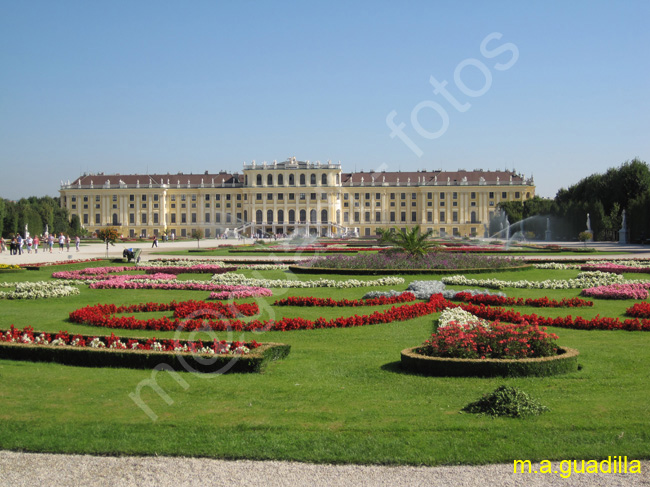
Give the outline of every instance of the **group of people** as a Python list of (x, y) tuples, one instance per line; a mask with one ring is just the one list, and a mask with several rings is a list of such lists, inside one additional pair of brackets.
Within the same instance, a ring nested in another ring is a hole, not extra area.
[[(22, 255), (24, 251), (29, 254), (33, 253), (38, 253), (39, 245), (43, 244), (45, 253), (49, 248), (49, 253), (53, 253), (54, 246), (57, 242), (59, 246), (59, 253), (70, 252), (71, 236), (60, 233), (58, 237), (54, 234), (44, 235), (41, 239), (38, 235), (33, 238), (29, 235), (24, 239), (19, 232), (8, 240), (6, 241), (0, 236), (0, 252), (9, 251), (11, 255)], [(79, 252), (80, 240), (80, 236), (75, 236), (75, 247), (77, 252)]]

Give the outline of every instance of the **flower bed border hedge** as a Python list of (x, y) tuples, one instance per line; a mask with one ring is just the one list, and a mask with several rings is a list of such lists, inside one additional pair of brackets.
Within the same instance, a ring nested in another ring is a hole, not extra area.
[[(203, 359), (208, 359), (210, 363), (204, 364), (195, 360), (198, 354), (173, 352), (142, 351), (118, 349), (105, 349), (81, 348), (66, 346), (37, 345), (5, 342), (0, 342), (0, 359), (40, 362), (52, 362), (72, 366), (114, 368), (151, 369), (164, 364), (170, 365), (176, 372), (191, 371), (207, 373), (216, 372), (228, 365), (234, 359), (234, 363), (222, 373), (261, 373), (269, 362), (285, 358), (290, 352), (290, 345), (286, 344), (267, 342), (245, 355), (198, 355)], [(188, 371), (186, 364), (195, 369)]]
[(288, 270), (295, 273), (316, 274), (328, 274), (355, 275), (381, 275), (404, 274), (443, 274), (474, 273), (478, 274), (483, 273), (491, 273), (513, 271), (521, 271), (533, 269), (533, 264), (526, 264), (526, 265), (503, 268), (452, 269), (352, 269), (348, 268), (342, 269), (310, 267), (306, 266), (290, 265)]
[(401, 355), (401, 366), (404, 370), (425, 375), (434, 376), (469, 377), (512, 377), (535, 376), (542, 377), (560, 374), (578, 371), (578, 350), (564, 347), (559, 347), (560, 354), (555, 356), (520, 359), (463, 359), (434, 357), (419, 354), (415, 351), (422, 346), (402, 350)]

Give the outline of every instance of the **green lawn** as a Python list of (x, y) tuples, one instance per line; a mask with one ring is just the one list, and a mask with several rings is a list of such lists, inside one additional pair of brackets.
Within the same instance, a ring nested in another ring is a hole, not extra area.
[[(345, 329), (237, 334), (220, 338), (283, 342), (292, 345), (290, 356), (269, 366), (265, 373), (204, 376), (181, 373), (186, 389), (169, 374), (159, 373), (156, 379), (171, 401), (170, 405), (150, 388), (143, 388), (141, 398), (158, 417), (154, 422), (129, 397), (141, 381), (151, 378), (151, 370), (102, 369), (0, 360), (0, 449), (107, 454), (172, 455), (346, 463), (434, 465), (496, 463), (518, 458), (551, 460), (626, 455), (631, 459), (650, 458), (650, 393), (650, 333), (551, 329), (559, 335), (561, 345), (580, 349), (582, 371), (548, 378), (489, 379), (424, 377), (403, 373), (398, 366), (400, 350), (420, 344), (431, 332), (433, 315), (404, 322)], [(39, 330), (108, 335), (110, 331), (66, 322), (68, 312), (88, 304), (111, 303), (119, 304), (207, 298), (206, 292), (89, 290), (84, 284), (80, 296), (37, 301), (1, 301), (0, 328), (30, 325)], [(518, 386), (548, 406), (552, 411), (526, 420), (488, 418), (460, 413), (461, 408), (502, 384)], [(274, 299), (292, 295), (359, 299), (367, 289), (315, 289), (275, 290), (275, 297), (259, 300), (263, 318), (300, 315), (305, 318), (348, 316), (385, 308), (299, 308), (270, 306)], [(516, 308), (521, 311), (547, 315), (622, 316), (631, 301), (597, 301), (594, 308), (558, 309)], [(578, 271), (531, 270), (498, 274), (499, 279), (541, 279), (574, 277)], [(507, 296), (563, 298), (578, 296), (579, 290), (548, 292), (506, 289)], [(37, 280), (49, 277), (50, 269), (0, 276), (2, 281)], [(124, 330), (120, 335), (164, 337), (174, 334)], [(265, 270), (255, 275), (275, 279), (285, 273)], [(433, 276), (406, 276), (406, 281), (437, 278)], [(301, 280), (324, 276), (299, 275)], [(179, 279), (210, 277), (180, 275)], [(65, 269), (86, 267), (80, 264)]]

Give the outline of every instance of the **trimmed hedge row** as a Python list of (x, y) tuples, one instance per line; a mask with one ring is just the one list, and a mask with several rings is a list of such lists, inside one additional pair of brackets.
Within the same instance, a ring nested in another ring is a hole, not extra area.
[(318, 274), (363, 275), (382, 275), (405, 274), (455, 274), (474, 273), (478, 274), (528, 270), (534, 267), (530, 264), (519, 266), (495, 269), (489, 268), (467, 269), (345, 269), (323, 268), (303, 266), (289, 266), (289, 270), (295, 273)]
[(401, 351), (401, 365), (403, 369), (416, 373), (433, 376), (474, 377), (494, 377), (501, 376), (508, 377), (537, 376), (541, 377), (578, 371), (578, 350), (564, 347), (559, 348), (560, 354), (555, 356), (547, 357), (520, 359), (462, 359), (434, 357), (419, 354), (416, 350), (421, 347), (415, 347)]
[(167, 364), (177, 371), (212, 373), (261, 373), (269, 362), (284, 358), (290, 353), (290, 345), (278, 343), (266, 343), (255, 349), (246, 355), (197, 355), (189, 353), (178, 353), (116, 349), (97, 349), (82, 347), (37, 345), (0, 342), (0, 359), (32, 361), (37, 362), (51, 362), (73, 366), (148, 369), (152, 369), (162, 364)]

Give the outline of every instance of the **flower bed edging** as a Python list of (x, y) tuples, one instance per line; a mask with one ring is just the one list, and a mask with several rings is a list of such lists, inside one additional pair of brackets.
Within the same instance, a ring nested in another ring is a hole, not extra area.
[(405, 370), (416, 373), (433, 376), (472, 377), (494, 377), (499, 376), (510, 377), (537, 376), (541, 377), (578, 371), (578, 350), (564, 347), (559, 347), (561, 354), (555, 356), (523, 359), (463, 359), (434, 357), (418, 354), (419, 346), (403, 350), (401, 354), (401, 367)]
[(533, 268), (532, 264), (526, 264), (526, 265), (504, 268), (452, 269), (347, 269), (323, 268), (293, 265), (289, 265), (289, 271), (296, 273), (319, 274), (363, 275), (380, 275), (403, 274), (447, 274), (470, 273), (474, 274), (503, 272), (512, 271), (528, 270)]
[(152, 369), (163, 364), (167, 364), (177, 371), (212, 373), (216, 372), (225, 373), (261, 373), (269, 362), (281, 359), (290, 353), (290, 345), (279, 343), (265, 343), (245, 355), (200, 355), (189, 353), (126, 350), (120, 349), (100, 349), (36, 345), (16, 343), (0, 342), (0, 359), (42, 362), (51, 362), (74, 366), (145, 369)]

